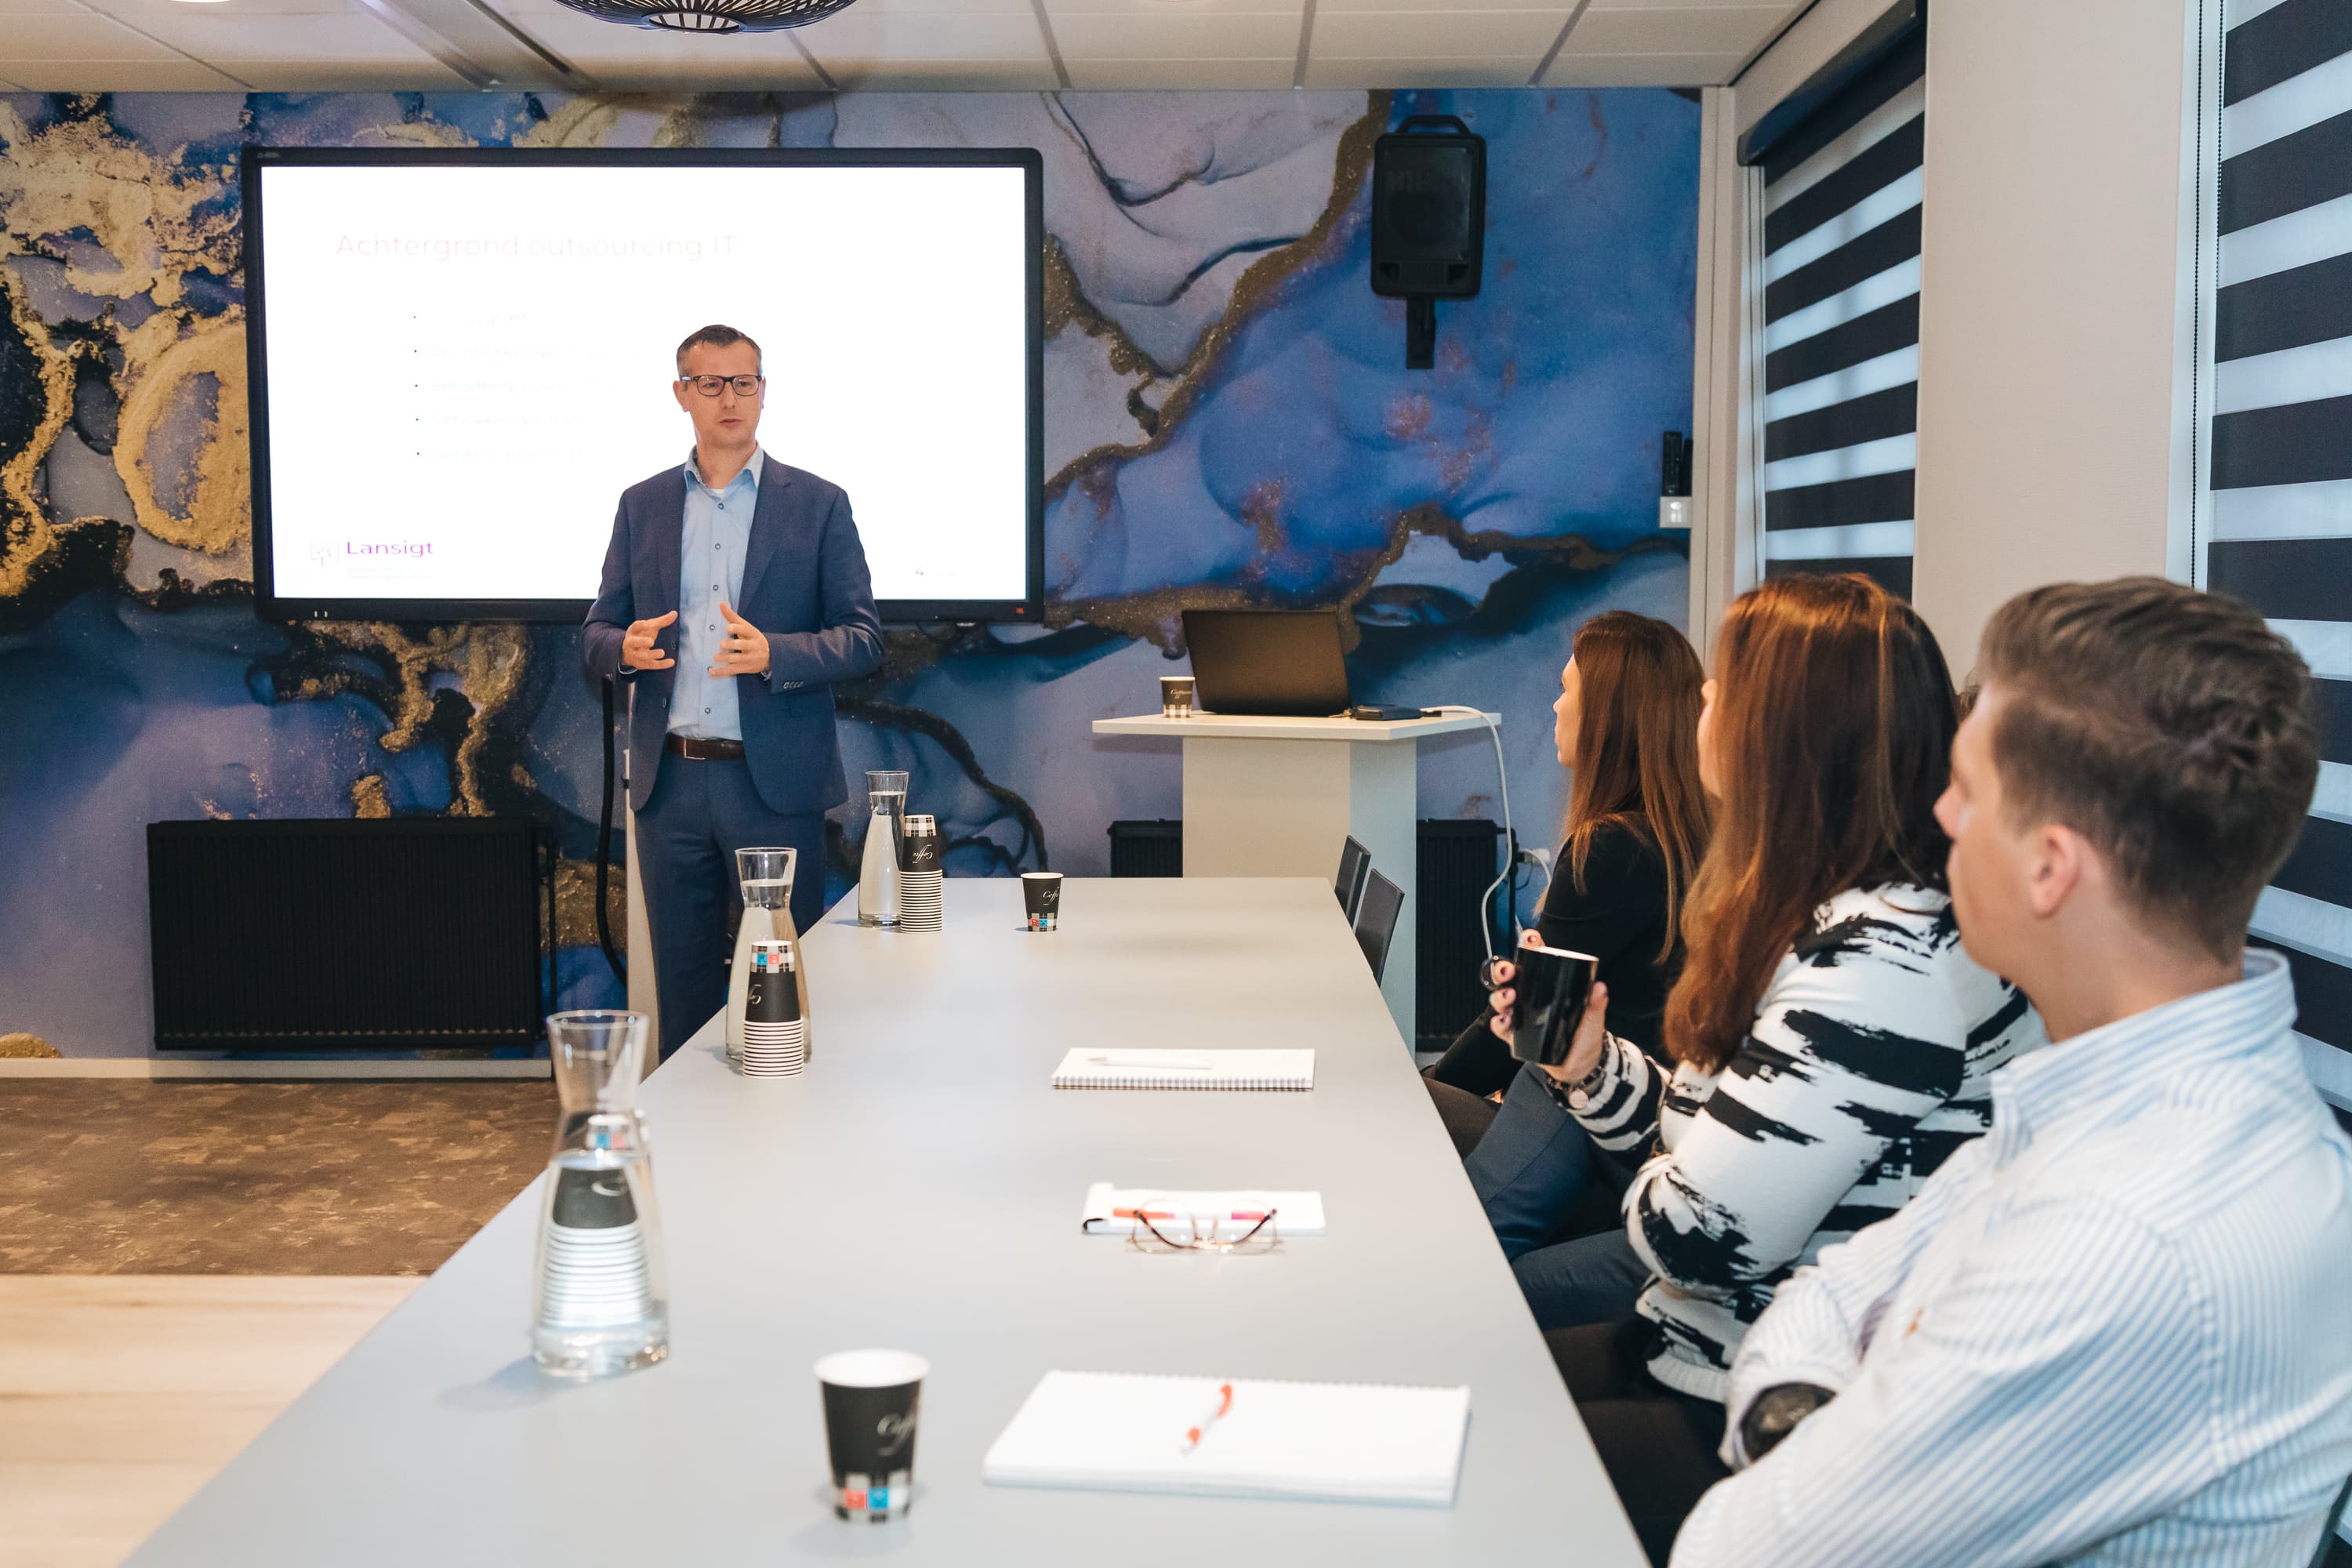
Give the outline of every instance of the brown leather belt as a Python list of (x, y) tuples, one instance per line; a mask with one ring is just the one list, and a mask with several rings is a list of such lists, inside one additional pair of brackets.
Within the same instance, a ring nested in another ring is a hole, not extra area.
[(741, 760), (745, 755), (745, 748), (740, 741), (719, 738), (706, 739), (688, 737), (671, 733), (665, 736), (665, 749), (671, 753), (691, 760)]

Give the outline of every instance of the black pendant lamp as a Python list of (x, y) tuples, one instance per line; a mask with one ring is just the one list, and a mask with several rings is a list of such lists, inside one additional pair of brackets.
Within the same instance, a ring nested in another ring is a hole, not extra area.
[(720, 34), (785, 29), (819, 21), (846, 8), (854, 0), (560, 0), (567, 8), (614, 23), (700, 34)]

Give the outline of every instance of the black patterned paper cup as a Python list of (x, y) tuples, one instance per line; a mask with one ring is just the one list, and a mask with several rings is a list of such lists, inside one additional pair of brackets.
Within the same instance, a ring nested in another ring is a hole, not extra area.
[(908, 1511), (922, 1382), (929, 1370), (927, 1359), (911, 1352), (875, 1349), (835, 1352), (814, 1363), (820, 1384), (837, 1518), (879, 1523)]
[(1021, 873), (1027, 929), (1033, 931), (1050, 931), (1057, 929), (1063, 886), (1063, 873), (1048, 870)]

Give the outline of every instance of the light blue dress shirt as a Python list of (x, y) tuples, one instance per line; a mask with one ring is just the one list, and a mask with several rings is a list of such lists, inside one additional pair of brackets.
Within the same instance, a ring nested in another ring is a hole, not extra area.
[(1709, 1491), (1675, 1542), (1674, 1568), (2031, 1568), (2053, 1563), (2116, 1568), (2304, 1568), (2352, 1460), (2352, 1151), (2311, 1089), (2290, 1026), (2296, 1010), (2285, 963), (2255, 950), (2240, 982), (2173, 1002), (2038, 1050), (1994, 1072), (1992, 1131), (1956, 1152), (1907, 1207), (1799, 1270), (1747, 1334), (1731, 1373), (1726, 1459), (1739, 1462), (1739, 1422), (1761, 1391), (1785, 1382), (1814, 1383), (1838, 1394), (1759, 1462)]
[(668, 729), (671, 733), (700, 739), (742, 739), (735, 677), (714, 677), (708, 674), (728, 629), (719, 606), (736, 606), (740, 597), (744, 561), (765, 452), (756, 447), (751, 458), (722, 489), (714, 491), (703, 482), (692, 450), (686, 460), (680, 561), (678, 641)]

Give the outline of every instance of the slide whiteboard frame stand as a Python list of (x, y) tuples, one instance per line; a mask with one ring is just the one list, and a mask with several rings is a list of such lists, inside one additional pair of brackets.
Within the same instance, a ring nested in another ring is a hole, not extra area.
[(556, 624), (583, 622), (592, 600), (550, 598), (340, 598), (278, 594), (270, 484), (268, 358), (267, 272), (262, 218), (262, 169), (271, 166), (347, 167), (422, 166), (589, 167), (982, 167), (1017, 168), (1024, 173), (1025, 328), (1025, 595), (1019, 599), (879, 599), (879, 617), (887, 624), (1042, 624), (1044, 576), (1043, 158), (1035, 148), (563, 149), (476, 148), (321, 148), (247, 144), (241, 151), (240, 177), (256, 613), (263, 620), (276, 622), (362, 620), (404, 623), (521, 622)]

